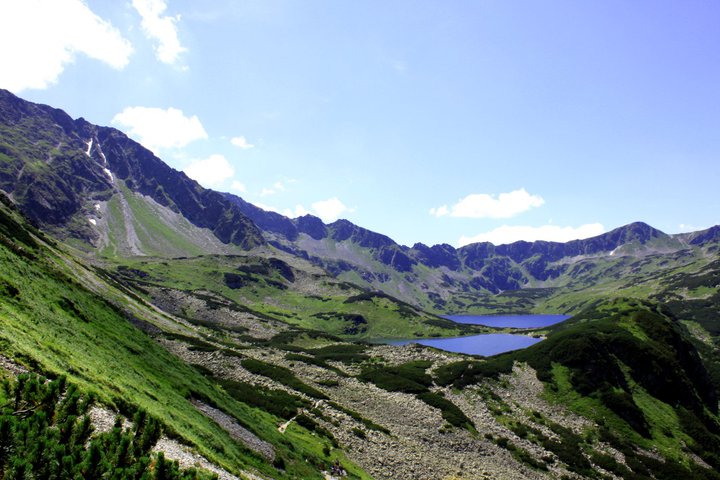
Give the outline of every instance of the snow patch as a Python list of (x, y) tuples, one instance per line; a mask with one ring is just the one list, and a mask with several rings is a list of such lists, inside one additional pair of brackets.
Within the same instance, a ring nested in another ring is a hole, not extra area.
[(91, 152), (93, 144), (93, 139), (91, 138), (87, 143), (86, 141), (87, 147), (87, 151), (84, 153), (89, 157), (91, 157)]
[(97, 223), (96, 219), (92, 218), (90, 218), (88, 219), (89, 223), (90, 223), (95, 226), (97, 225)]
[(111, 183), (114, 183), (114, 181), (112, 173), (109, 169), (105, 167), (103, 170), (108, 177)]
[(101, 209), (101, 205), (99, 204), (95, 204), (94, 207), (96, 211), (100, 211)]

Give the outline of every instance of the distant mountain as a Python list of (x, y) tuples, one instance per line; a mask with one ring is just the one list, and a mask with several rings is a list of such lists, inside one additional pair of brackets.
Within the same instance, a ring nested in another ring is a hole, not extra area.
[[(527, 242), (523, 241), (497, 246), (487, 242), (471, 244), (457, 249), (447, 244), (428, 246), (418, 242), (410, 248), (396, 243), (390, 237), (359, 227), (346, 220), (340, 220), (326, 225), (319, 218), (308, 215), (293, 219), (261, 209), (234, 195), (225, 195), (263, 230), (265, 238), (271, 245), (309, 260), (339, 277), (395, 296), (405, 301), (437, 311), (463, 311), (480, 307), (471, 299), (473, 295), (492, 295), (526, 288), (553, 287), (584, 276), (591, 277), (598, 274), (594, 271), (602, 262), (636, 258), (639, 263), (645, 257), (685, 251), (691, 252), (720, 241), (720, 227), (692, 234), (669, 235), (641, 222), (632, 223), (595, 237), (563, 243), (544, 241)], [(636, 267), (628, 264), (628, 271)]]
[(41, 226), (82, 248), (109, 257), (144, 255), (163, 257), (194, 256), (211, 253), (231, 254), (258, 247), (278, 249), (314, 263), (339, 279), (387, 294), (418, 307), (437, 312), (487, 311), (487, 301), (478, 302), (478, 296), (488, 297), (510, 291), (553, 288), (584, 279), (598, 281), (607, 262), (625, 262), (628, 273), (647, 257), (687, 251), (691, 256), (715, 247), (720, 240), (720, 227), (684, 235), (668, 235), (642, 222), (633, 223), (592, 238), (563, 243), (540, 241), (497, 245), (479, 242), (458, 249), (446, 244), (430, 246), (419, 243), (409, 247), (397, 244), (389, 237), (341, 219), (327, 225), (311, 214), (293, 219), (260, 208), (235, 195), (207, 190), (181, 172), (172, 169), (149, 151), (116, 129), (92, 125), (83, 119), (74, 120), (60, 110), (27, 102), (6, 91), (0, 91), (0, 187), (36, 225)]

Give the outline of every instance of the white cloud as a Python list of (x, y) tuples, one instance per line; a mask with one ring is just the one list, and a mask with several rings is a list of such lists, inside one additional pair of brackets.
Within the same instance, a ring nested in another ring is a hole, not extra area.
[(244, 150), (253, 148), (254, 146), (255, 145), (249, 143), (244, 136), (237, 136), (239, 137), (234, 137), (230, 140), (231, 144), (239, 148)]
[(560, 242), (566, 242), (571, 240), (587, 238), (599, 235), (605, 232), (604, 226), (600, 223), (584, 224), (579, 227), (562, 227), (554, 225), (544, 225), (539, 227), (523, 226), (510, 226), (504, 225), (489, 232), (470, 237), (466, 236), (461, 236), (458, 242), (461, 247), (472, 243), (483, 242), (488, 242), (498, 245), (511, 243), (521, 240), (530, 241), (542, 240)]
[(143, 31), (148, 38), (157, 40), (158, 44), (155, 49), (157, 59), (166, 64), (174, 64), (182, 53), (188, 50), (181, 45), (178, 36), (176, 22), (180, 21), (180, 16), (161, 16), (167, 7), (165, 0), (133, 0), (132, 4), (142, 18), (141, 23)]
[(17, 93), (27, 89), (43, 89), (56, 82), (66, 65), (72, 63), (78, 53), (103, 62), (115, 69), (123, 69), (129, 62), (129, 58), (133, 50), (131, 43), (109, 22), (99, 17), (81, 0), (3, 0), (0, 4), (0, 54), (0, 86)]
[(247, 190), (245, 185), (242, 183), (236, 180), (234, 180), (231, 185), (230, 189), (241, 193), (246, 193)]
[(325, 222), (331, 222), (339, 218), (340, 215), (346, 212), (352, 212), (353, 210), (344, 205), (336, 196), (327, 200), (314, 202), (311, 206), (315, 214)]
[(692, 225), (682, 223), (678, 225), (678, 229), (677, 232), (680, 233), (685, 233), (699, 231), (703, 228)]
[(287, 209), (283, 210), (282, 214), (287, 217), (294, 218), (295, 218), (309, 214), (310, 212), (303, 207), (304, 206), (297, 204), (294, 209)]
[(429, 211), (430, 215), (432, 215), (438, 217), (444, 216), (448, 214), (450, 212), (449, 211), (446, 205), (443, 205), (443, 206), (435, 208), (431, 208)]
[(144, 146), (154, 151), (164, 148), (180, 148), (195, 140), (209, 138), (197, 116), (186, 117), (181, 110), (173, 108), (164, 109), (158, 108), (137, 106), (139, 107), (127, 107), (113, 117), (112, 123), (129, 129), (128, 133), (139, 141)]
[(257, 202), (253, 202), (254, 205), (266, 211), (269, 211), (277, 213), (281, 213), (277, 208), (272, 206)]
[(223, 155), (218, 154), (214, 154), (205, 159), (200, 159), (194, 161), (184, 168), (184, 172), (191, 178), (195, 180), (205, 187), (218, 187), (226, 180), (233, 177), (235, 173), (234, 169)]
[[(271, 188), (266, 187), (261, 190), (260, 196), (266, 196), (273, 195), (279, 192), (286, 190), (285, 184), (281, 181), (276, 181)], [(286, 183), (293, 183), (295, 180), (290, 180)]]
[(256, 203), (256, 205), (266, 210), (276, 211), (290, 218), (296, 218), (308, 214), (313, 214), (327, 223), (337, 220), (341, 214), (354, 211), (354, 209), (349, 208), (340, 201), (336, 196), (327, 200), (319, 201), (312, 203), (310, 209), (305, 208), (302, 204), (297, 204), (293, 209), (287, 208), (280, 212), (277, 209)]
[(544, 199), (537, 195), (532, 195), (522, 188), (508, 193), (502, 193), (497, 196), (486, 194), (471, 194), (460, 200), (449, 209), (446, 205), (430, 209), (430, 214), (439, 217), (449, 215), (454, 217), (475, 218), (509, 218), (530, 209), (544, 204)]

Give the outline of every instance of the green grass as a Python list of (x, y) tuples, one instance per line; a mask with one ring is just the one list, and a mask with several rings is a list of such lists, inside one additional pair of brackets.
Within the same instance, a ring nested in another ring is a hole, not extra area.
[[(292, 278), (277, 269), (268, 268), (268, 259), (251, 255), (238, 256), (208, 255), (194, 258), (121, 260), (118, 266), (128, 270), (145, 272), (146, 278), (140, 279), (127, 276), (122, 280), (135, 289), (146, 284), (192, 292), (198, 290), (209, 290), (251, 310), (301, 328), (325, 332), (348, 339), (407, 338), (460, 335), (475, 332), (482, 328), (458, 325), (415, 309), (384, 294), (369, 293), (355, 286), (344, 284), (330, 277), (311, 275), (301, 270), (294, 270)], [(305, 293), (308, 283), (320, 288), (321, 295)], [(269, 297), (273, 299), (271, 303), (266, 302)], [(354, 301), (348, 302), (350, 296)]]
[[(132, 325), (122, 310), (88, 290), (75, 280), (72, 273), (79, 268), (61, 252), (53, 253), (29, 238), (21, 222), (6, 214), (2, 219), (0, 250), (0, 285), (7, 294), (0, 302), (0, 350), (6, 355), (48, 376), (64, 375), (83, 392), (92, 394), (102, 403), (130, 415), (141, 408), (160, 422), (170, 434), (194, 446), (204, 456), (229, 471), (238, 473), (240, 469), (256, 470), (274, 478), (320, 478), (319, 471), (307, 463), (306, 459), (323, 460), (322, 447), (312, 433), (300, 427), (294, 429), (291, 435), (281, 435), (276, 428), (279, 418), (254, 406), (235, 400), (223, 388), (171, 354), (150, 337)], [(229, 434), (194, 408), (189, 398), (205, 399), (275, 446), (280, 458), (284, 458), (285, 472), (279, 471), (265, 460), (231, 439)], [(84, 281), (93, 281), (95, 288), (107, 290), (109, 298), (124, 298), (89, 271), (84, 271)], [(136, 314), (154, 318), (155, 312), (136, 309)]]

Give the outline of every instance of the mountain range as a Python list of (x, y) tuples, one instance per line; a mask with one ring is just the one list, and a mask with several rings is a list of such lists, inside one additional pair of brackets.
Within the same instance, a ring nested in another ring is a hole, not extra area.
[(339, 279), (385, 293), (413, 305), (438, 313), (482, 311), (468, 298), (522, 289), (556, 287), (595, 267), (597, 263), (620, 258), (643, 258), (684, 251), (699, 252), (720, 238), (720, 226), (688, 234), (668, 235), (641, 222), (620, 227), (596, 237), (564, 243), (537, 241), (495, 246), (489, 243), (476, 243), (457, 249), (447, 244), (428, 246), (418, 242), (411, 247), (396, 244), (391, 238), (340, 219), (328, 225), (310, 214), (293, 219), (264, 210), (232, 194), (205, 189), (183, 173), (169, 167), (147, 149), (114, 128), (94, 126), (81, 118), (74, 120), (60, 110), (27, 102), (6, 91), (0, 91), (0, 155), (3, 161), (0, 173), (0, 186), (32, 222), (86, 250), (106, 257), (136, 255), (173, 257), (211, 253), (242, 252), (269, 246), (314, 263)]
[[(42, 444), (60, 448), (55, 431), (76, 439), (59, 477), (91, 478), (90, 457), (109, 469), (125, 468), (118, 445), (132, 445), (134, 475), (161, 479), (165, 457), (216, 472), (222, 478), (329, 478), (329, 463), (341, 464), (351, 478), (446, 479), (626, 478), (631, 479), (720, 478), (720, 422), (717, 396), (720, 383), (720, 227), (671, 236), (639, 221), (596, 237), (568, 242), (475, 243), (458, 249), (446, 244), (406, 246), (343, 219), (327, 224), (310, 214), (293, 219), (262, 209), (234, 195), (205, 189), (117, 129), (93, 125), (49, 106), (34, 104), (0, 89), (0, 375), (6, 385), (0, 392), (0, 432), (21, 432), (30, 421)], [(530, 313), (571, 313), (573, 318), (554, 327), (512, 332), (545, 338), (534, 347), (485, 359), (411, 345), (399, 348), (356, 341), (464, 335), (497, 330), (451, 322), (439, 314)], [(29, 452), (0, 438), (0, 478), (36, 474), (47, 461), (39, 448)], [(84, 398), (72, 415), (63, 398)], [(101, 434), (102, 416), (121, 418)], [(53, 382), (28, 379), (29, 371)], [(54, 391), (38, 396), (43, 384)], [(132, 419), (138, 427), (121, 427)]]

